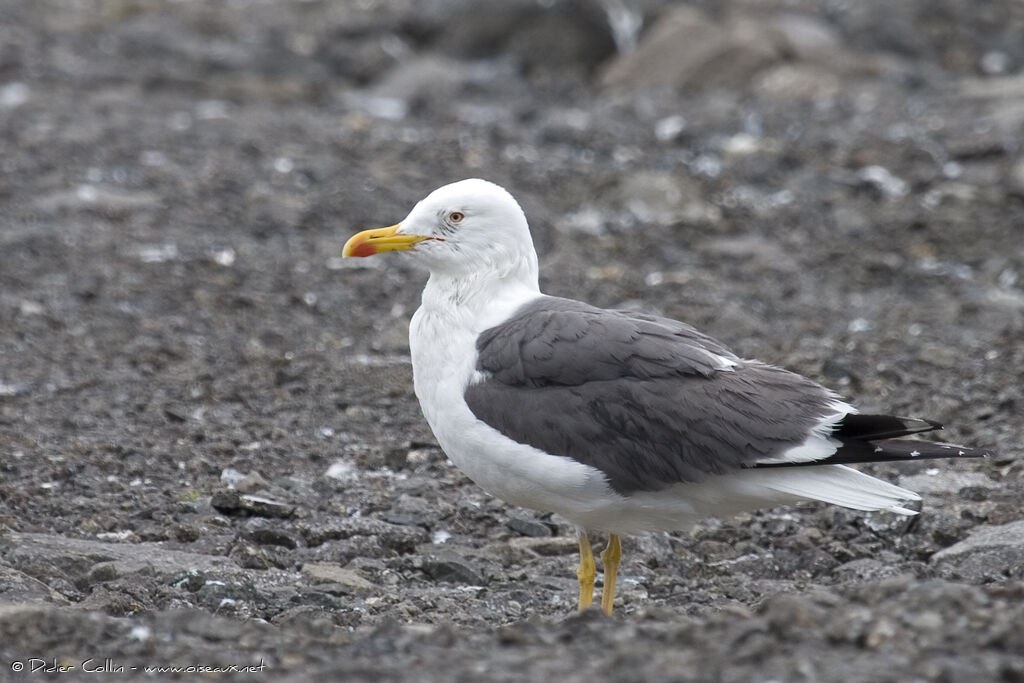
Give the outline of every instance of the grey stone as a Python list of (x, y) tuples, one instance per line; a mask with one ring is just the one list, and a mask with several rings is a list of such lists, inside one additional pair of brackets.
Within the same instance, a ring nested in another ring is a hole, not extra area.
[(70, 601), (66, 597), (43, 582), (11, 567), (0, 565), (0, 602), (9, 603), (51, 603), (67, 605)]
[(808, 14), (800, 14), (793, 12), (784, 12), (771, 18), (770, 25), (778, 33), (782, 43), (782, 47), (788, 56), (804, 61), (832, 63), (847, 57), (839, 34), (835, 27), (822, 19)]
[(966, 487), (976, 487), (984, 489), (990, 489), (995, 488), (997, 484), (985, 473), (934, 468), (928, 471), (912, 475), (901, 477), (900, 485), (921, 494), (954, 494)]
[(479, 59), (514, 58), (528, 72), (544, 75), (569, 69), (588, 72), (615, 53), (615, 43), (605, 4), (596, 0), (557, 0), (540, 4), (529, 0), (505, 0), (499, 3), (489, 3), (485, 9), (473, 1), (446, 0), (441, 2), (418, 3), (420, 10), (416, 15), (417, 29), (429, 35), (431, 49), (459, 59)]
[(932, 555), (931, 561), (943, 574), (976, 582), (1001, 581), (1010, 578), (1024, 578), (1024, 519), (997, 526), (980, 527), (961, 541)]
[(251, 494), (261, 490), (265, 490), (269, 485), (265, 478), (257, 471), (253, 471), (246, 474), (234, 484), (234, 488), (243, 494)]
[(358, 572), (327, 563), (305, 563), (301, 570), (302, 574), (317, 584), (338, 584), (357, 592), (367, 594), (381, 591), (379, 586), (361, 576)]
[[(367, 94), (372, 97), (397, 100), (410, 106), (418, 99), (426, 97), (435, 98), (443, 98), (453, 96), (471, 78), (472, 72), (468, 66), (457, 60), (435, 55), (425, 55), (395, 65)], [(367, 95), (359, 95), (360, 99)]]
[(279, 546), (291, 549), (297, 548), (300, 544), (300, 540), (291, 532), (287, 530), (273, 527), (260, 526), (252, 529), (246, 532), (246, 537), (250, 540), (259, 545), (268, 545)]
[(508, 545), (517, 549), (524, 549), (545, 556), (555, 556), (570, 555), (578, 552), (579, 544), (576, 538), (561, 536), (556, 537), (526, 537), (512, 538), (507, 541)]
[(601, 77), (602, 86), (612, 89), (642, 89), (656, 87), (695, 88), (713, 85), (721, 87), (744, 85), (755, 73), (779, 61), (782, 53), (772, 33), (759, 21), (742, 16), (729, 17), (721, 21), (713, 19), (698, 9), (687, 6), (677, 6), (664, 14), (641, 39), (636, 51), (620, 56), (607, 65)]
[(551, 527), (541, 521), (520, 517), (510, 517), (506, 522), (506, 526), (510, 529), (526, 537), (549, 537), (553, 535), (553, 531)]
[(265, 496), (254, 494), (243, 494), (234, 489), (216, 491), (211, 498), (211, 507), (225, 514), (245, 514), (263, 517), (280, 518), (288, 518), (294, 516), (296, 509), (294, 505), (269, 498)]
[(863, 558), (844, 563), (834, 568), (831, 573), (840, 582), (855, 582), (874, 581), (898, 576), (901, 572), (900, 568), (888, 565), (878, 559), (870, 558)]
[(41, 210), (47, 211), (91, 209), (111, 215), (118, 216), (141, 210), (157, 208), (162, 202), (162, 197), (158, 194), (146, 191), (128, 191), (118, 188), (87, 184), (82, 184), (73, 190), (56, 192), (36, 199), (36, 205)]
[(687, 174), (650, 170), (644, 170), (622, 176), (615, 191), (616, 202), (627, 208), (641, 225), (653, 224), (670, 225), (681, 222), (706, 222), (706, 218), (715, 210), (706, 200), (700, 184)]
[[(165, 548), (160, 543), (142, 543), (120, 544), (42, 534), (10, 532), (0, 537), (0, 547), (6, 560), (16, 567), (22, 564), (46, 562), (65, 568), (70, 577), (84, 579), (89, 583), (141, 576), (154, 577), (161, 583), (177, 583), (197, 576), (199, 582), (222, 579), (231, 581), (247, 575), (228, 557), (199, 554)], [(277, 571), (263, 575), (264, 584), (286, 583), (295, 573)]]
[(1018, 197), (1024, 197), (1024, 156), (1014, 164), (1008, 176), (1007, 181), (1010, 189), (1013, 194)]
[(825, 104), (842, 94), (844, 79), (842, 73), (822, 66), (818, 64), (801, 62), (791, 63), (786, 62), (771, 66), (756, 74), (752, 80), (752, 86), (755, 92), (767, 98), (785, 101), (794, 101), (809, 100)]
[(421, 563), (422, 570), (435, 581), (473, 586), (482, 586), (486, 584), (485, 579), (469, 561), (456, 552), (442, 549), (428, 551), (422, 558)]

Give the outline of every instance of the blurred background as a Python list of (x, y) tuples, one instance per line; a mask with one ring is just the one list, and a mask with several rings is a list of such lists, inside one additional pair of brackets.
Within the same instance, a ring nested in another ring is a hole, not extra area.
[[(2, 555), (15, 593), (47, 604), (82, 604), (107, 614), (162, 614), (170, 605), (283, 624), (303, 610), (327, 610), (335, 627), (374, 626), (391, 619), (488, 624), (488, 616), (563, 615), (572, 609), (558, 580), (537, 579), (537, 558), (514, 561), (496, 551), (460, 583), (491, 576), (492, 594), (470, 600), (441, 590), (416, 548), (443, 530), (451, 544), (479, 548), (487, 540), (515, 533), (506, 526), (508, 512), (447, 466), (415, 406), (408, 367), (408, 323), (425, 277), (400, 258), (340, 259), (340, 247), (354, 231), (398, 222), (416, 201), (441, 184), (478, 175), (506, 186), (524, 204), (542, 260), (542, 287), (605, 307), (630, 307), (688, 320), (746, 355), (790, 367), (855, 398), (862, 408), (920, 415), (950, 423), (946, 437), (996, 448), (1008, 459), (968, 465), (929, 494), (946, 503), (901, 544), (863, 529), (863, 546), (794, 556), (796, 566), (819, 582), (844, 563), (889, 553), (887, 566), (930, 576), (921, 559), (968, 536), (978, 523), (1004, 524), (1020, 518), (1022, 469), (1011, 457), (1018, 451), (1024, 409), (1024, 4), (1017, 0), (0, 0), (0, 526), (48, 537), (50, 546), (8, 542)], [(180, 580), (168, 567), (142, 578), (92, 572), (89, 551), (62, 546), (65, 537), (105, 543), (158, 544), (231, 562), (219, 587)], [(313, 561), (350, 566), (387, 596), (357, 586), (340, 597), (300, 586), (292, 594), (250, 589)], [(720, 605), (723, 593), (746, 607), (777, 589), (626, 582), (655, 602), (705, 589), (705, 605)], [(753, 547), (793, 537), (793, 519), (746, 532), (733, 529), (700, 557), (729, 561), (739, 532)], [(268, 532), (265, 513), (215, 496), (244, 482), (282, 503)], [(652, 541), (636, 562), (685, 562), (684, 541)], [(318, 526), (388, 514), (390, 530), (324, 531)], [(858, 523), (819, 513), (818, 528), (843, 536)], [(10, 632), (26, 640), (37, 635), (27, 617)], [(508, 588), (522, 572), (534, 589)]]
[[(914, 336), (930, 356), (982, 355), (995, 336), (1020, 333), (1024, 245), (1024, 5), (1018, 2), (706, 2), (591, 0), (260, 1), (44, 0), (0, 3), (0, 282), (3, 298), (0, 378), (6, 395), (38, 394), (108, 369), (110, 348), (125, 350), (117, 362), (161, 369), (179, 360), (222, 363), (246, 350), (276, 358), (299, 351), (405, 354), (407, 321), (418, 300), (418, 281), (401, 260), (341, 262), (337, 249), (354, 230), (394, 223), (435, 186), (478, 175), (507, 186), (522, 202), (533, 225), (547, 291), (589, 298), (596, 305), (645, 307), (704, 326), (751, 356), (827, 358), (835, 380), (857, 383), (850, 351), (873, 357), (910, 351), (885, 347)], [(945, 340), (929, 334), (960, 320)], [(808, 333), (790, 333), (795, 318)]]

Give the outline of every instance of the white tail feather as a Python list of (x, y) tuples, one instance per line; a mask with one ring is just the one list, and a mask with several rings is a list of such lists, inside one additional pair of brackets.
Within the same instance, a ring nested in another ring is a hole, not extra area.
[(803, 498), (822, 501), (848, 508), (867, 511), (886, 510), (905, 515), (916, 515), (916, 511), (903, 507), (902, 503), (920, 500), (920, 496), (913, 492), (860, 472), (844, 465), (830, 465), (826, 466), (771, 470), (762, 481), (763, 485), (779, 492)]

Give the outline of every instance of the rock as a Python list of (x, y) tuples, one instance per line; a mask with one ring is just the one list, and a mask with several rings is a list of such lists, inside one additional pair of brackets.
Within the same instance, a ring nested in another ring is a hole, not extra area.
[(624, 205), (641, 224), (654, 223), (661, 225), (670, 225), (680, 222), (703, 222), (714, 208), (705, 201), (700, 183), (688, 175), (662, 171), (643, 170), (623, 175), (615, 191), (616, 204)]
[(381, 546), (398, 553), (405, 554), (414, 551), (417, 545), (429, 539), (429, 533), (422, 527), (391, 524), (378, 519), (357, 517), (345, 518), (332, 517), (322, 521), (301, 521), (296, 526), (308, 546), (314, 547), (331, 540), (347, 539), (355, 537), (378, 537)]
[(271, 548), (252, 544), (244, 541), (235, 543), (228, 556), (241, 568), (258, 570), (262, 571), (272, 568), (286, 569), (292, 566), (289, 560)]
[(1007, 182), (1011, 193), (1018, 197), (1024, 197), (1024, 156), (1014, 164), (1007, 178)]
[(322, 638), (326, 637), (335, 630), (335, 624), (331, 617), (331, 611), (323, 606), (315, 605), (300, 605), (289, 609), (275, 616), (272, 624), (302, 633), (308, 638)]
[(317, 41), (311, 59), (333, 74), (357, 84), (364, 84), (377, 78), (401, 55), (402, 51), (392, 49), (399, 40), (392, 34), (383, 36), (377, 31), (369, 31), (365, 33), (353, 32), (352, 27), (343, 23), (333, 27)]
[(933, 468), (921, 473), (901, 477), (899, 485), (921, 494), (954, 494), (966, 487), (977, 487), (985, 489), (995, 488), (998, 484), (985, 473)]
[(53, 603), (65, 605), (70, 601), (63, 595), (38, 579), (12, 568), (0, 565), (0, 601), (7, 603)]
[(365, 594), (380, 592), (380, 587), (363, 577), (357, 572), (353, 570), (339, 567), (335, 564), (314, 562), (304, 564), (301, 570), (302, 574), (316, 584), (337, 584), (358, 593)]
[(26, 84), (19, 82), (12, 82), (0, 87), (0, 108), (7, 109), (15, 109), (29, 101), (31, 97), (31, 90)]
[(221, 471), (220, 478), (221, 483), (233, 488), (247, 475), (233, 468), (225, 468)]
[(843, 78), (834, 71), (812, 63), (783, 63), (768, 68), (756, 75), (751, 83), (755, 92), (766, 97), (781, 101), (803, 100), (826, 101), (833, 99), (842, 92)]
[(296, 509), (294, 505), (278, 501), (262, 496), (251, 494), (243, 494), (234, 489), (216, 491), (211, 498), (211, 506), (220, 512), (230, 515), (246, 514), (264, 517), (279, 518), (288, 518), (294, 516)]
[(363, 99), (368, 95), (373, 98), (400, 102), (407, 108), (422, 98), (445, 98), (450, 97), (461, 88), (472, 76), (471, 70), (462, 62), (436, 55), (423, 55), (395, 65), (368, 93), (358, 95), (357, 100)]
[(116, 580), (118, 577), (117, 562), (102, 562), (93, 566), (90, 570), (88, 576), (88, 581), (90, 585), (100, 583)]
[[(989, 127), (993, 128), (1003, 136), (1012, 136), (1018, 134), (1024, 122), (1024, 74), (1015, 74), (1010, 76), (995, 78), (976, 78), (962, 80), (958, 88), (960, 96), (968, 100), (984, 102), (985, 108), (985, 120)], [(1003, 144), (1009, 144), (1004, 140)]]
[(294, 534), (287, 530), (269, 526), (258, 526), (245, 532), (246, 538), (259, 545), (273, 545), (291, 549), (299, 547), (300, 541)]
[(776, 15), (769, 20), (770, 27), (776, 31), (783, 51), (789, 57), (797, 60), (824, 64), (833, 64), (846, 57), (840, 37), (834, 27), (811, 15), (787, 12)]
[(828, 620), (824, 609), (806, 595), (781, 594), (770, 599), (760, 606), (760, 613), (767, 619), (773, 630), (788, 639), (790, 636), (797, 637), (801, 631), (820, 631)]
[(438, 520), (439, 512), (436, 506), (419, 497), (403, 494), (394, 502), (392, 510), (382, 511), (379, 517), (390, 524), (405, 526), (417, 526), (428, 528)]
[(433, 550), (427, 549), (421, 560), (421, 569), (429, 576), (436, 581), (474, 586), (482, 586), (486, 584), (484, 577), (463, 557), (456, 552), (447, 550)]
[(896, 198), (905, 196), (909, 191), (909, 186), (906, 181), (894, 174), (887, 168), (877, 165), (869, 165), (859, 169), (856, 174), (857, 180), (862, 184), (874, 189), (886, 198)]
[(249, 611), (249, 606), (258, 599), (257, 590), (253, 584), (247, 580), (233, 581), (210, 580), (205, 582), (196, 593), (197, 600), (209, 610), (218, 614), (225, 615), (234, 614), (244, 618)]
[(742, 236), (715, 238), (701, 244), (699, 249), (714, 258), (726, 258), (732, 260), (756, 260), (762, 268), (783, 271), (793, 271), (797, 269), (797, 264), (790, 254), (783, 249), (778, 242), (757, 234), (751, 234)]
[(235, 483), (235, 489), (244, 494), (249, 494), (261, 490), (265, 490), (269, 485), (265, 478), (256, 470), (245, 475)]
[(211, 497), (211, 506), (218, 511), (227, 514), (236, 514), (244, 510), (241, 500), (241, 494), (237, 490), (232, 489), (228, 490), (223, 490), (214, 492)]
[(997, 526), (980, 527), (963, 540), (932, 555), (931, 561), (940, 572), (949, 576), (979, 583), (1024, 577), (1024, 519)]
[(507, 544), (516, 549), (524, 549), (543, 556), (559, 556), (575, 554), (579, 549), (579, 544), (576, 538), (561, 536), (556, 537), (522, 537), (509, 539)]
[(31, 387), (26, 383), (9, 383), (0, 381), (0, 397), (21, 397), (29, 395), (31, 392)]
[(337, 460), (330, 465), (324, 473), (324, 477), (333, 480), (341, 482), (356, 479), (360, 474), (359, 469), (356, 465), (346, 460)]
[[(159, 543), (110, 543), (42, 534), (11, 532), (0, 537), (0, 550), (8, 563), (14, 567), (51, 567), (50, 571), (58, 570), (77, 584), (88, 585), (142, 576), (154, 578), (161, 585), (177, 584), (184, 578), (194, 582), (193, 591), (210, 581), (233, 583), (249, 580), (243, 568), (227, 557), (200, 554), (165, 548)], [(276, 570), (261, 573), (261, 580), (268, 585), (288, 582), (295, 574)], [(263, 570), (267, 568), (265, 563), (258, 567)]]
[(411, 454), (412, 452), (407, 445), (391, 448), (385, 452), (384, 459), (385, 465), (393, 470), (398, 471), (405, 469), (412, 464)]
[(546, 524), (537, 520), (518, 517), (511, 517), (506, 522), (506, 526), (510, 529), (526, 537), (549, 537), (553, 535), (552, 528)]
[(958, 95), (962, 98), (987, 100), (1014, 99), (1024, 99), (1024, 74), (1015, 75), (997, 78), (964, 78), (957, 85)]
[(864, 644), (866, 648), (873, 650), (884, 646), (894, 640), (899, 635), (899, 628), (893, 620), (883, 617), (869, 624), (864, 634)]
[(189, 414), (186, 406), (178, 402), (169, 402), (163, 406), (164, 415), (173, 422), (183, 423), (187, 422), (189, 418)]
[(381, 518), (388, 523), (400, 526), (419, 526), (426, 527), (430, 525), (430, 518), (414, 512), (397, 510), (395, 511), (385, 511), (380, 514)]
[(879, 560), (872, 558), (863, 558), (847, 562), (834, 568), (832, 572), (837, 581), (842, 582), (862, 583), (868, 581), (876, 581), (893, 577), (899, 575), (901, 570), (899, 568), (890, 566)]
[(7, 546), (7, 559), (15, 565), (27, 558), (52, 560), (60, 566), (72, 568), (78, 566), (90, 568), (97, 564), (113, 561), (117, 563), (116, 574), (121, 575), (134, 573), (148, 567), (157, 571), (173, 569), (176, 573), (185, 570), (210, 571), (227, 568), (231, 564), (226, 558), (202, 555), (167, 549), (155, 543), (120, 544), (69, 538), (54, 535), (31, 533), (10, 532), (0, 537), (0, 547)]
[(99, 612), (112, 616), (123, 617), (139, 613), (145, 610), (146, 606), (138, 601), (130, 592), (126, 591), (120, 586), (99, 585), (94, 587), (86, 598), (77, 604), (77, 608), (94, 613)]
[(41, 211), (52, 212), (63, 210), (72, 211), (91, 209), (112, 218), (123, 218), (134, 212), (158, 208), (164, 202), (160, 195), (146, 191), (128, 191), (119, 188), (88, 184), (83, 184), (72, 190), (64, 190), (41, 196), (35, 200), (35, 204)]
[(600, 82), (604, 88), (637, 90), (657, 87), (690, 88), (743, 86), (757, 72), (777, 62), (783, 56), (774, 34), (759, 21), (740, 15), (717, 21), (694, 7), (676, 6), (663, 15), (641, 39), (636, 51), (616, 57), (604, 70)]
[(430, 2), (418, 3), (422, 8), (417, 16), (414, 30), (426, 34), (426, 42), (431, 49), (460, 60), (514, 58), (530, 74), (549, 74), (568, 69), (589, 72), (614, 54), (616, 46), (604, 4), (596, 0), (556, 0), (540, 3), (529, 0), (506, 0), (488, 5), (485, 11), (474, 1), (459, 0), (452, 2)]

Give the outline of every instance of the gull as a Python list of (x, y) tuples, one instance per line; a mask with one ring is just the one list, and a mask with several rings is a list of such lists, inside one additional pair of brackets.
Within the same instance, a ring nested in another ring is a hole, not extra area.
[(560, 515), (577, 527), (580, 553), (578, 606), (581, 611), (593, 603), (596, 566), (589, 535), (598, 531), (610, 537), (601, 557), (605, 571), (600, 606), (607, 615), (612, 612), (623, 535), (686, 529), (698, 520), (811, 499), (863, 511), (887, 510), (907, 516), (917, 513), (904, 505), (921, 498), (915, 493), (851, 468), (856, 463), (988, 455), (978, 449), (901, 437), (942, 428), (933, 420), (861, 413), (836, 393), (801, 375), (759, 361), (740, 358), (720, 342), (682, 322), (644, 313), (601, 309), (576, 300), (545, 295), (540, 290), (538, 261), (525, 214), (509, 191), (483, 179), (468, 179), (440, 187), (421, 200), (399, 224), (354, 234), (343, 247), (343, 257), (366, 257), (387, 252), (403, 252), (430, 270), (420, 306), (411, 319), (410, 343), (415, 393), (432, 432), (449, 459), (479, 486), (508, 503)]

